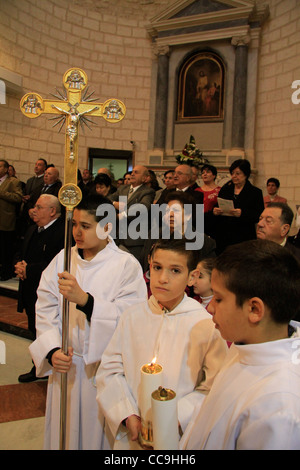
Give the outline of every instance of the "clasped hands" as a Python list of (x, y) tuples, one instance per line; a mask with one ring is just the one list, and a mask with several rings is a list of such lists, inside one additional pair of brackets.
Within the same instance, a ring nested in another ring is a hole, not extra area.
[(27, 263), (23, 260), (18, 262), (17, 262), (14, 267), (15, 267), (15, 273), (19, 279), (23, 280), (26, 279), (26, 269)]

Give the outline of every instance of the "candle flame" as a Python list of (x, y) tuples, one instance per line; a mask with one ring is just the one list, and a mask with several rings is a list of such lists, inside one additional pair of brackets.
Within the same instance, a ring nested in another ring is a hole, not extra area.
[(156, 356), (152, 359), (151, 364), (152, 365), (154, 365), (155, 364), (157, 359)]

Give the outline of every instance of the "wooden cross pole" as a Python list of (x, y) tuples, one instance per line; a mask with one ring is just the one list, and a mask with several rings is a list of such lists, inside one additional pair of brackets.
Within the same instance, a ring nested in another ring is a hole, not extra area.
[[(90, 97), (94, 94), (88, 93), (86, 72), (78, 68), (71, 68), (63, 75), (63, 92), (56, 90), (55, 100), (43, 99), (38, 93), (26, 93), (20, 101), (21, 112), (27, 117), (33, 119), (38, 117), (42, 114), (54, 114), (55, 126), (60, 124), (59, 131), (66, 123), (65, 142), (64, 175), (64, 183), (59, 192), (58, 196), (61, 203), (66, 209), (64, 260), (64, 270), (70, 272), (71, 247), (72, 239), (72, 225), (73, 209), (81, 200), (82, 196), (81, 191), (77, 184), (78, 158), (78, 140), (79, 124), (83, 128), (84, 124), (90, 128), (89, 123), (93, 122), (89, 117), (102, 117), (110, 123), (117, 123), (124, 118), (126, 111), (125, 105), (117, 99), (110, 99), (100, 104)], [(67, 397), (67, 374), (61, 374), (60, 431), (60, 449), (64, 450), (66, 446)], [(69, 302), (64, 298), (62, 318), (62, 351), (68, 355), (69, 321)]]

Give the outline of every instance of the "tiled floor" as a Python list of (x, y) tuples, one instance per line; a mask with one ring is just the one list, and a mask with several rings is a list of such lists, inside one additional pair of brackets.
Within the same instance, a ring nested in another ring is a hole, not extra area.
[(29, 384), (19, 384), (18, 375), (30, 371), (32, 363), (28, 348), (32, 340), (26, 338), (27, 326), (27, 318), (25, 314), (21, 314), (16, 311), (17, 303), (16, 299), (0, 295), (0, 337), (1, 351), (5, 350), (5, 356), (3, 361), (3, 353), (0, 357), (4, 363), (0, 363), (0, 450), (41, 450), (43, 446), (45, 397), (47, 381), (39, 381)]

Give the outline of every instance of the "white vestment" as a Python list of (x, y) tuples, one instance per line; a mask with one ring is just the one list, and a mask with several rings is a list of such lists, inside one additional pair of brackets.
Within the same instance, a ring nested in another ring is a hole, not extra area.
[[(71, 369), (68, 373), (67, 438), (67, 449), (98, 449), (102, 448), (103, 430), (103, 416), (99, 413), (96, 396), (95, 374), (103, 353), (115, 329), (120, 316), (126, 308), (147, 298), (147, 291), (140, 264), (133, 256), (117, 248), (113, 240), (109, 238), (108, 245), (90, 261), (85, 260), (80, 256), (76, 246), (71, 249), (71, 273), (75, 276), (80, 287), (94, 297), (93, 311), (90, 323), (84, 313), (76, 308), (76, 304), (69, 302), (69, 346), (73, 347), (74, 353)], [(43, 273), (38, 290), (38, 298), (36, 306), (36, 318), (37, 338), (31, 345), (29, 349), (36, 366), (37, 376), (49, 376), (46, 411), (45, 449), (59, 449), (60, 390), (61, 374), (56, 372), (49, 363), (46, 356), (54, 348), (61, 347), (63, 298), (58, 292), (58, 274), (64, 271), (64, 249), (52, 261)]]
[[(104, 414), (111, 434), (116, 441), (114, 447), (119, 448), (118, 439), (124, 440), (124, 434), (128, 430), (120, 422), (132, 414), (140, 415), (138, 400), (138, 392), (140, 384), (140, 370), (143, 365), (149, 363), (156, 355), (157, 361), (163, 368), (163, 381), (161, 385), (176, 392), (178, 403), (178, 418), (183, 431), (192, 417), (196, 404), (203, 399), (205, 395), (210, 389), (215, 376), (224, 362), (228, 349), (226, 343), (215, 328), (210, 314), (195, 300), (186, 296), (173, 311), (165, 313), (152, 295), (147, 302), (136, 305), (124, 313), (110, 342), (102, 357), (102, 361), (96, 376), (97, 388), (97, 399)], [(128, 440), (127, 445), (132, 449), (132, 443)]]
[(232, 345), (225, 364), (215, 380), (210, 392), (204, 401), (193, 423), (189, 425), (181, 441), (181, 448), (192, 450), (206, 449), (211, 450), (300, 450), (300, 339), (300, 324), (295, 322), (290, 323), (298, 328), (293, 337), (285, 339), (257, 344), (241, 345)]

